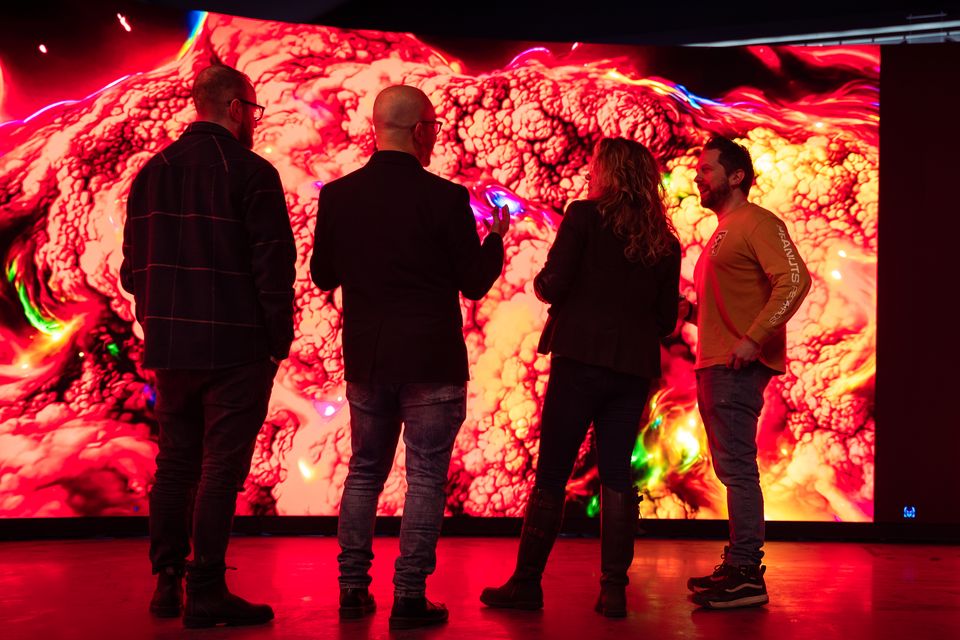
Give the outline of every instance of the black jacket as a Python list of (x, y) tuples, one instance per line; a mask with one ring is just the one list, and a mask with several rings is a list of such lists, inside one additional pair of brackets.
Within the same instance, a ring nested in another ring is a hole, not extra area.
[(245, 147), (225, 128), (209, 122), (194, 122), (178, 140), (150, 159), (134, 179), (128, 199), (120, 274), (122, 287), (135, 296), (137, 318), (144, 330), (144, 367), (165, 369), (212, 369), (287, 356), (293, 337), (294, 290), (296, 250), (280, 178), (274, 166)]
[(651, 267), (627, 259), (624, 254), (625, 241), (617, 237), (610, 226), (604, 225), (595, 201), (585, 200), (571, 203), (562, 221), (545, 265), (534, 281), (535, 292), (540, 299), (552, 305), (549, 318), (540, 340), (539, 352), (568, 357), (587, 364), (602, 366), (620, 372), (652, 378), (660, 375), (660, 338), (671, 333), (676, 324), (678, 309), (680, 256), (679, 242), (674, 241), (673, 252)]
[(319, 199), (315, 244), (311, 262), (311, 278), (322, 291), (343, 287), (343, 350), (346, 380), (363, 383), (462, 383), (469, 378), (459, 294), (475, 301), (485, 295), (499, 276), (503, 265), (503, 245), (499, 234), (489, 234), (481, 245), (467, 189), (425, 171), (413, 155), (395, 151), (378, 151), (363, 168), (323, 186)]

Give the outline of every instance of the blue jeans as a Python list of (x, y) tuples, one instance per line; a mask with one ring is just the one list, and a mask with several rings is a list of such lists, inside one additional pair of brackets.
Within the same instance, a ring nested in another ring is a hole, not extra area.
[(424, 595), (426, 579), (436, 568), (436, 548), (445, 509), (445, 487), (453, 445), (466, 414), (466, 388), (464, 384), (417, 383), (399, 384), (370, 384), (348, 383), (347, 393), (351, 414), (352, 455), (341, 501), (338, 525), (340, 588), (367, 587), (371, 581), (369, 573), (373, 558), (372, 546), (378, 500), (391, 469), (403, 423), (403, 437), (406, 448), (406, 471), (407, 489), (400, 533), (400, 554), (395, 563), (395, 594), (404, 597), (418, 597)]
[(539, 455), (535, 485), (551, 495), (563, 495), (590, 423), (594, 425), (598, 455), (598, 467), (601, 483), (606, 487), (620, 493), (633, 489), (631, 457), (650, 388), (649, 379), (614, 371), (608, 368), (586, 364), (569, 358), (553, 356), (542, 413)]
[(729, 519), (730, 543), (724, 562), (735, 566), (760, 564), (765, 533), (764, 512), (757, 457), (758, 450), (756, 442), (758, 419), (763, 406), (764, 390), (775, 372), (759, 362), (755, 362), (737, 371), (722, 365), (697, 370), (697, 388), (699, 408), (706, 430), (715, 472), (726, 488)]

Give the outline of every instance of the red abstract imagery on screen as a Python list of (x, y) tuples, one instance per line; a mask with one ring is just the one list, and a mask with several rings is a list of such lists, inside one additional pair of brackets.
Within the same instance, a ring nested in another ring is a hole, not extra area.
[[(755, 48), (744, 50), (774, 77), (806, 73), (819, 79), (818, 91), (744, 85), (709, 99), (643, 69), (642, 50), (572, 44), (524, 49), (517, 44), (511, 62), (491, 69), (469, 64), (413, 35), (266, 22), (202, 13), (188, 42), (168, 63), (124, 77), (84, 99), (57, 102), (27, 118), (0, 122), (0, 242), (4, 273), (0, 301), (0, 517), (144, 515), (155, 468), (157, 430), (152, 375), (141, 367), (142, 332), (118, 280), (126, 195), (137, 170), (196, 118), (189, 92), (197, 71), (216, 59), (251, 76), (266, 113), (256, 133), (254, 150), (273, 162), (282, 176), (298, 248), (296, 336), (290, 357), (279, 370), (270, 408), (238, 506), (239, 515), (336, 515), (351, 446), (340, 345), (341, 296), (317, 291), (308, 274), (318, 191), (323, 184), (363, 165), (373, 151), (372, 103), (379, 90), (399, 82), (423, 88), (445, 121), (430, 170), (470, 189), (480, 232), (491, 203), (510, 206), (515, 222), (506, 240), (506, 271), (485, 299), (461, 302), (471, 368), (467, 418), (455, 446), (448, 484), (448, 515), (520, 516), (534, 477), (541, 408), (550, 359), (535, 352), (547, 310), (532, 293), (532, 278), (543, 264), (565, 204), (586, 195), (585, 169), (594, 144), (603, 136), (625, 136), (647, 144), (661, 163), (669, 209), (684, 248), (681, 290), (692, 297), (693, 266), (716, 226), (715, 216), (701, 208), (693, 182), (699, 147), (715, 132), (733, 136), (750, 150), (759, 176), (750, 199), (780, 215), (810, 269), (814, 288), (788, 329), (788, 372), (769, 385), (758, 438), (768, 520), (870, 521), (873, 513), (879, 97), (879, 47)], [(664, 372), (632, 452), (636, 483), (643, 493), (642, 516), (650, 518), (726, 518), (724, 490), (714, 474), (696, 404), (693, 368), (696, 328), (689, 325), (663, 346)], [(586, 439), (567, 496), (592, 516), (599, 487), (592, 438)], [(378, 508), (381, 515), (399, 515), (404, 507), (404, 456), (402, 443)]]

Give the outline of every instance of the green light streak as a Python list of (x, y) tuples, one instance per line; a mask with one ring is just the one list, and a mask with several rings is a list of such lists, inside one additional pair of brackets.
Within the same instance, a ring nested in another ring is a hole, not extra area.
[(36, 307), (30, 299), (25, 286), (18, 282), (16, 286), (19, 299), (23, 307), (26, 318), (35, 329), (47, 335), (56, 336), (62, 332), (64, 328), (62, 324), (54, 318), (49, 318), (45, 316), (38, 307)]
[(664, 469), (661, 467), (654, 467), (651, 472), (646, 478), (644, 482), (644, 486), (651, 486), (661, 483), (664, 473)]
[(631, 456), (631, 464), (636, 470), (646, 465), (649, 458), (649, 454), (644, 447), (642, 436), (637, 438), (634, 449)]
[(586, 507), (586, 513), (588, 517), (592, 518), (596, 517), (599, 512), (600, 508), (599, 501), (599, 496), (595, 495), (590, 498)]

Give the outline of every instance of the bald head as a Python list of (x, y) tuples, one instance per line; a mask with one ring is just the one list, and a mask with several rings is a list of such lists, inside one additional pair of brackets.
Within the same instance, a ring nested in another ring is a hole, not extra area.
[(425, 119), (429, 120), (434, 117), (434, 108), (426, 94), (414, 87), (403, 85), (397, 85), (386, 88), (379, 93), (374, 103), (373, 112), (373, 122), (378, 134), (383, 130), (400, 129), (410, 130), (418, 121)]
[(380, 92), (375, 100), (373, 108), (373, 121), (378, 149), (408, 152), (417, 157), (423, 166), (429, 165), (433, 148), (436, 142), (435, 110), (426, 94), (417, 88), (403, 85), (395, 85), (387, 88)]
[(235, 99), (249, 99), (248, 96), (253, 90), (251, 81), (246, 75), (235, 69), (224, 65), (215, 64), (204, 69), (197, 75), (192, 91), (192, 97), (199, 115), (203, 120), (218, 121), (226, 116), (230, 102)]

